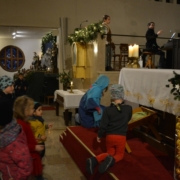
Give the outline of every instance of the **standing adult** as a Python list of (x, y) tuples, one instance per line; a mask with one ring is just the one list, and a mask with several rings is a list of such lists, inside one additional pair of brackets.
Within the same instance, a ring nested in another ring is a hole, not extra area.
[(166, 64), (165, 53), (161, 50), (156, 41), (156, 39), (162, 32), (162, 30), (159, 30), (156, 34), (154, 31), (155, 23), (153, 22), (149, 22), (148, 25), (148, 29), (146, 33), (146, 41), (147, 39), (146, 46), (146, 50), (155, 54), (160, 55), (159, 64), (158, 63), (158, 68), (166, 68)]
[(107, 34), (106, 37), (106, 56), (105, 67), (106, 71), (110, 71), (114, 69), (111, 67), (112, 49), (112, 41), (111, 34), (111, 30), (109, 26), (110, 22), (110, 16), (108, 15), (104, 15), (102, 24), (105, 28), (105, 33)]

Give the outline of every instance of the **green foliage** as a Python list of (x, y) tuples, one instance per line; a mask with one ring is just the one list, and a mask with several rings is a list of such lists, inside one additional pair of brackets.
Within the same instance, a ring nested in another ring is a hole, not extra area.
[[(25, 79), (28, 83), (28, 84), (32, 82), (33, 78), (33, 76), (32, 76), (34, 73), (34, 71), (28, 70), (29, 71), (24, 72), (26, 71), (23, 72), (25, 73), (21, 72), (23, 74), (24, 78), (24, 81)], [(15, 82), (17, 80), (20, 72), (19, 72), (15, 74), (14, 74), (13, 78)]]
[(174, 96), (174, 100), (176, 100), (180, 101), (180, 75), (178, 74), (174, 71), (173, 70), (174, 77), (168, 80), (168, 81), (171, 83), (165, 86), (172, 89), (171, 90), (171, 92), (170, 90), (171, 94), (175, 95)]
[(63, 69), (63, 72), (59, 74), (60, 82), (61, 83), (67, 85), (69, 85), (72, 79), (70, 75), (70, 70), (69, 72), (65, 72)]
[(28, 72), (24, 75), (24, 79), (28, 82), (28, 84), (32, 82), (33, 78), (34, 71), (30, 71)]
[(101, 22), (91, 24), (86, 27), (82, 29), (78, 28), (75, 29), (73, 34), (70, 34), (68, 37), (68, 42), (69, 42), (71, 46), (73, 42), (78, 42), (83, 43), (85, 44), (90, 42), (96, 40), (97, 37), (100, 32), (101, 35), (105, 34), (105, 28), (102, 24), (102, 21), (99, 21)]
[(56, 39), (55, 36), (52, 35), (52, 32), (48, 33), (42, 38), (41, 47), (42, 54), (46, 53), (43, 51), (45, 51), (44, 48), (45, 48), (45, 44), (51, 42), (52, 44), (56, 43)]

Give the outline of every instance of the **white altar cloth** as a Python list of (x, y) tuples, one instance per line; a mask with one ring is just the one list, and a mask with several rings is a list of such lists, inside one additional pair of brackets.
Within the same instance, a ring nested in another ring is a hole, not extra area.
[(170, 93), (170, 92), (172, 88), (167, 88), (166, 85), (169, 84), (168, 79), (170, 79), (174, 77), (173, 71), (174, 71), (179, 74), (180, 74), (180, 70), (176, 70), (154, 69), (138, 69), (124, 68), (120, 71), (119, 80), (119, 84), (121, 84), (124, 86), (125, 94), (125, 100), (146, 106), (150, 107), (170, 113), (177, 115), (179, 115), (180, 113), (180, 102), (176, 100), (174, 100), (174, 95)]
[(64, 100), (64, 109), (77, 108), (79, 107), (79, 104), (82, 97), (85, 93), (82, 91), (75, 89), (73, 89), (73, 92), (75, 93), (69, 93), (70, 90), (66, 91), (62, 90), (56, 90), (54, 93), (54, 100), (55, 102), (57, 98), (57, 94), (61, 96)]

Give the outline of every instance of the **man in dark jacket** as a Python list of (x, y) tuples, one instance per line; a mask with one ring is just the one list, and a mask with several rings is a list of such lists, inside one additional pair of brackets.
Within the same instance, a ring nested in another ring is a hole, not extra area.
[(150, 52), (153, 52), (155, 54), (160, 55), (159, 63), (158, 68), (166, 68), (166, 64), (165, 53), (161, 50), (156, 41), (156, 39), (158, 36), (159, 35), (162, 33), (162, 30), (161, 30), (156, 33), (154, 31), (155, 23), (153, 22), (149, 22), (148, 25), (148, 29), (146, 33), (146, 41), (147, 39), (146, 46), (146, 50)]

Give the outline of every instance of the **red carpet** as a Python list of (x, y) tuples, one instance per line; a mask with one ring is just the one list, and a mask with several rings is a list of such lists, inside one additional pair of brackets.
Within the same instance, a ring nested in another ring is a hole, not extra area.
[(42, 106), (42, 110), (44, 111), (49, 110), (55, 110), (55, 107), (51, 106)]
[(98, 179), (105, 180), (117, 179), (124, 180), (173, 180), (173, 160), (164, 154), (151, 147), (147, 143), (143, 143), (143, 142), (137, 138), (135, 138), (130, 134), (127, 141), (132, 151), (130, 154), (126, 153), (123, 160), (117, 163), (108, 170), (110, 171), (101, 175), (96, 171), (94, 175), (90, 175), (86, 172), (85, 165), (86, 159), (94, 154), (96, 155), (104, 151), (105, 151), (105, 144), (103, 139), (102, 143), (97, 143), (96, 138), (97, 134), (97, 129), (93, 128), (89, 129), (86, 129), (80, 126), (75, 127), (68, 127), (63, 135), (61, 135), (60, 141), (64, 146), (87, 179), (90, 180), (94, 180)]

